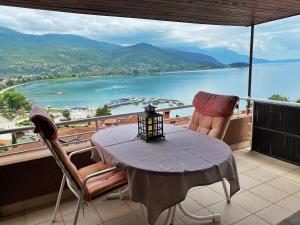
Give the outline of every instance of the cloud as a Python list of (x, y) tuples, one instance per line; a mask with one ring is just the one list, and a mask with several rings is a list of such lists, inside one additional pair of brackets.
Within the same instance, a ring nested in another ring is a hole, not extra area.
[[(5, 26), (21, 32), (33, 34), (59, 33), (62, 34), (73, 34), (82, 36), (101, 41), (105, 41), (122, 45), (128, 45), (140, 42), (145, 42), (163, 46), (163, 45), (190, 44), (200, 47), (205, 48), (225, 47), (242, 54), (248, 54), (249, 50), (249, 43), (250, 29), (246, 27), (238, 27), (207, 25), (159, 21), (138, 19), (76, 14), (20, 8), (0, 6), (0, 26)], [(268, 58), (272, 59), (279, 58), (299, 58), (300, 44), (299, 40), (300, 36), (300, 30), (298, 25), (300, 21), (300, 16), (282, 20), (256, 26), (255, 37), (255, 47), (254, 52), (256, 57)]]

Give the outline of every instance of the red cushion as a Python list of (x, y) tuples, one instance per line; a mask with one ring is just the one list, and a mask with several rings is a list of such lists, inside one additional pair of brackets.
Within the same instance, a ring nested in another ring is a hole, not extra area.
[(203, 92), (201, 91), (196, 94), (194, 98), (193, 103), (195, 110), (204, 115), (216, 117), (226, 117), (232, 115), (234, 108), (236, 104), (239, 99), (239, 97), (235, 96), (219, 95)]

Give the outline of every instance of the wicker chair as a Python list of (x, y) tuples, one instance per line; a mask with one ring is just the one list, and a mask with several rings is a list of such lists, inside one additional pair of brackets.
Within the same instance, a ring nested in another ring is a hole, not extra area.
[(57, 200), (53, 216), (53, 223), (55, 220), (57, 211), (59, 207), (65, 183), (78, 199), (77, 207), (74, 220), (73, 225), (77, 224), (79, 212), (84, 202), (89, 201), (101, 195), (102, 194), (127, 183), (127, 179), (124, 173), (116, 168), (102, 162), (98, 162), (78, 170), (71, 160), (71, 157), (76, 154), (79, 154), (84, 152), (91, 151), (94, 147), (79, 150), (73, 152), (69, 155), (63, 150), (58, 137), (57, 127), (52, 121), (50, 117), (42, 108), (35, 106), (30, 113), (29, 117), (35, 126), (35, 133), (39, 133), (51, 152), (58, 165), (61, 169), (63, 173), (63, 176)]
[[(221, 140), (223, 140), (235, 107), (239, 99), (237, 96), (233, 96), (219, 95), (208, 93), (200, 91), (195, 96), (193, 101), (193, 105), (195, 109), (187, 129), (193, 130), (202, 134), (212, 136)], [(230, 199), (224, 179), (223, 178), (222, 183), (227, 201), (230, 202)]]

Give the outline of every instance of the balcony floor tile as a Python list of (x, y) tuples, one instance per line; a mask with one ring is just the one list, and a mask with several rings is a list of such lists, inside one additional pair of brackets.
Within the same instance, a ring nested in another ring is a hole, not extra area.
[[(196, 187), (190, 190), (186, 200), (182, 203), (188, 211), (198, 215), (207, 215), (213, 212), (221, 214), (223, 220), (218, 225), (300, 225), (300, 167), (262, 155), (256, 152), (249, 152), (248, 148), (245, 149), (234, 151), (239, 174), (241, 189), (237, 194), (233, 196), (230, 204), (226, 203), (224, 192), (221, 182), (204, 187)], [(117, 200), (104, 200), (103, 198), (92, 201), (85, 210), (85, 215), (80, 213), (78, 225), (144, 225), (140, 204), (129, 201)], [(0, 225), (44, 225), (51, 224), (51, 218), (54, 208), (54, 203), (42, 207), (31, 209), (25, 209), (25, 213), (14, 216), (0, 219)], [(71, 225), (73, 221), (76, 207), (76, 199), (69, 199), (63, 200), (58, 213), (58, 221), (54, 225)], [(195, 225), (200, 223), (186, 217), (181, 211), (177, 209), (175, 219), (175, 225)], [(165, 219), (166, 211), (159, 218), (155, 225), (162, 225)], [(210, 222), (204, 223), (203, 224), (213, 224)]]

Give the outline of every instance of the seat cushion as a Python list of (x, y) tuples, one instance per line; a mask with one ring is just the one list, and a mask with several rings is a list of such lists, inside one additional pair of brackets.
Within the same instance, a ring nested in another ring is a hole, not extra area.
[[(84, 199), (88, 201), (107, 191), (120, 186), (127, 183), (127, 179), (123, 171), (119, 170), (117, 170), (101, 175), (97, 176), (93, 178), (92, 178), (87, 182), (86, 187)], [(82, 184), (85, 178), (85, 177), (93, 173), (98, 172), (111, 167), (111, 165), (105, 164), (101, 162), (97, 162), (97, 163), (81, 168), (78, 172), (81, 177), (82, 182)]]
[(209, 135), (222, 140), (223, 139), (235, 106), (239, 98), (236, 96), (218, 95), (210, 93), (199, 91), (195, 96), (193, 100), (193, 105), (195, 109), (194, 113), (188, 126), (188, 129), (193, 130), (200, 133), (205, 135)]
[(219, 139), (223, 139), (224, 134), (228, 125), (228, 124), (230, 117), (216, 117), (205, 115), (202, 114), (196, 111), (195, 111), (189, 124), (188, 129), (193, 130), (202, 134), (212, 136)]

